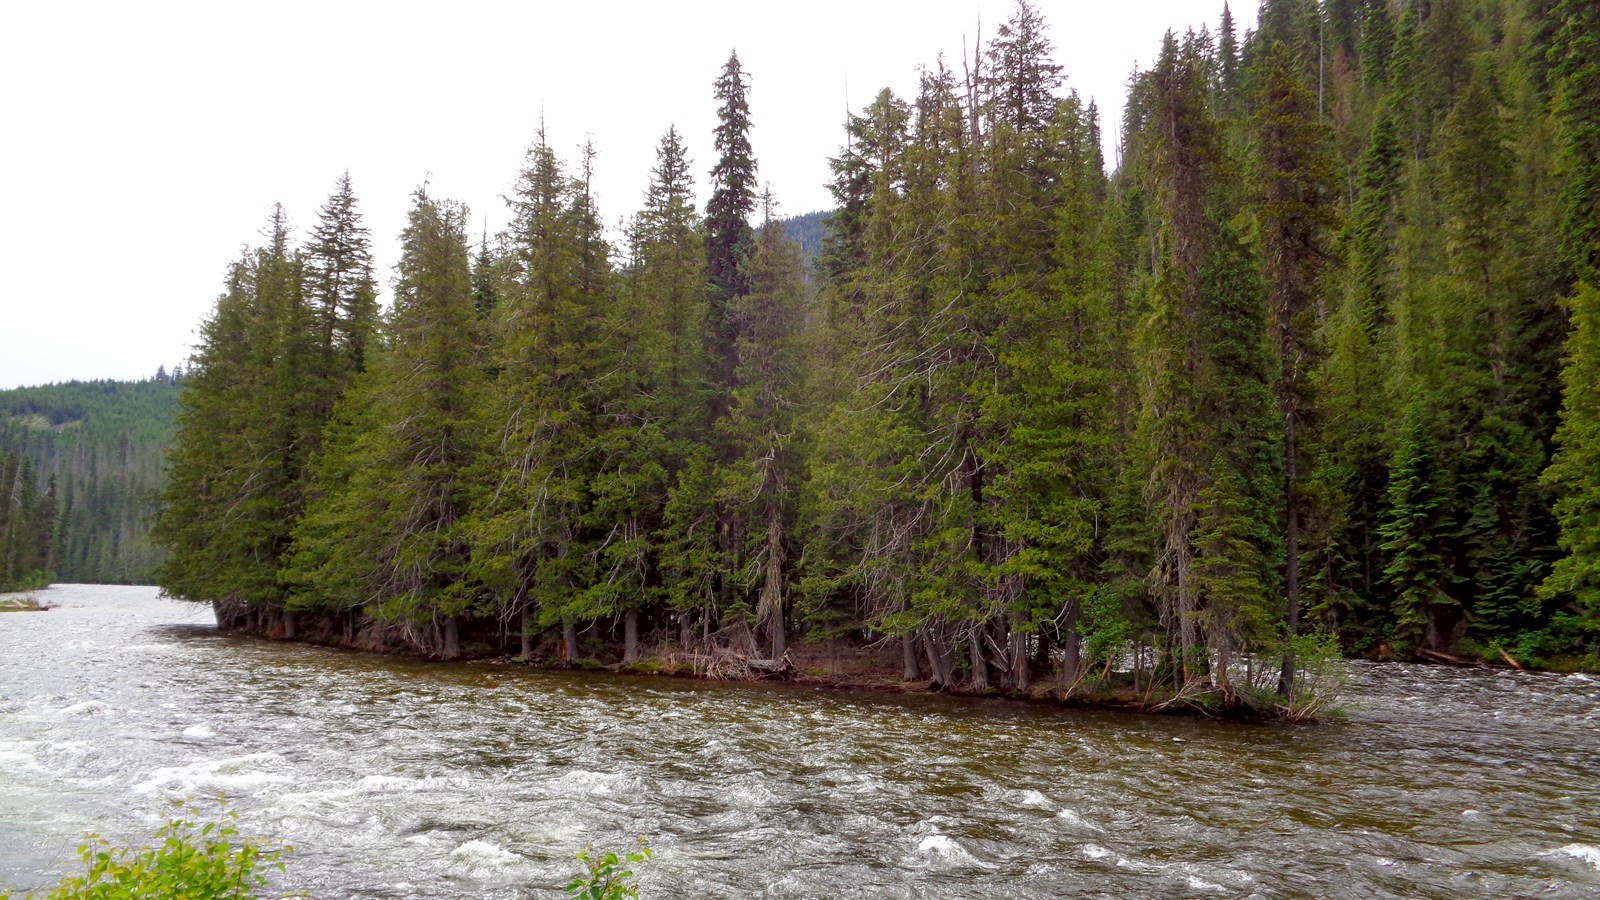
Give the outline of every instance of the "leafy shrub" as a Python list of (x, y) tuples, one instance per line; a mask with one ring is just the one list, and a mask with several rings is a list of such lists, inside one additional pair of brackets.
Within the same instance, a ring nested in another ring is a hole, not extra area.
[(635, 865), (653, 858), (653, 853), (641, 838), (638, 851), (626, 853), (622, 856), (609, 851), (597, 857), (590, 854), (591, 847), (579, 853), (577, 859), (586, 868), (586, 874), (576, 877), (565, 888), (566, 893), (585, 900), (636, 900), (639, 896), (637, 883), (629, 884), (625, 880), (634, 877), (634, 871), (622, 867)]
[(39, 895), (40, 900), (128, 900), (150, 898), (162, 900), (211, 900), (217, 898), (252, 898), (269, 883), (261, 868), (284, 870), (283, 858), (292, 852), (292, 847), (270, 848), (251, 838), (242, 838), (235, 824), (237, 816), (226, 810), (218, 820), (201, 823), (184, 818), (171, 819), (155, 833), (160, 843), (135, 849), (116, 847), (94, 833), (77, 850), (88, 870), (82, 875), (65, 877), (49, 894)]

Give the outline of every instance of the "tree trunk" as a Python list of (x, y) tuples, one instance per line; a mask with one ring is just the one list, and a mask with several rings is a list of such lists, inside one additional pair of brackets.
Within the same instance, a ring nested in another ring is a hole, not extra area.
[(988, 669), (983, 650), (983, 631), (982, 626), (972, 628), (969, 635), (970, 662), (972, 671), (971, 679), (972, 689), (980, 691), (989, 689), (991, 685)]
[(1010, 631), (1008, 639), (1012, 686), (1018, 691), (1027, 691), (1031, 685), (1031, 675), (1028, 654), (1027, 635), (1014, 626)]
[(565, 619), (563, 623), (563, 651), (564, 661), (570, 666), (574, 665), (578, 657), (578, 649), (577, 632), (575, 624), (571, 619)]
[(639, 619), (638, 610), (629, 608), (624, 614), (624, 647), (623, 664), (631, 664), (637, 662), (639, 658)]
[(768, 627), (773, 659), (781, 659), (786, 650), (785, 616), (783, 590), (783, 526), (780, 507), (770, 502), (767, 517), (767, 552), (763, 587), (757, 611)]
[(454, 615), (445, 618), (443, 623), (442, 658), (449, 660), (457, 659), (461, 654), (458, 620)]
[(520, 659), (527, 661), (533, 657), (533, 637), (530, 627), (528, 606), (525, 600), (519, 609), (520, 655)]
[(292, 612), (286, 610), (283, 614), (283, 635), (285, 640), (294, 640), (297, 634), (295, 618)]
[(930, 668), (931, 675), (934, 683), (939, 689), (947, 689), (954, 686), (954, 666), (950, 651), (941, 637), (931, 630), (924, 630), (923, 635), (923, 642)]
[(903, 681), (916, 681), (920, 679), (920, 672), (918, 664), (914, 635), (908, 634), (901, 639), (903, 662)]
[(1080, 608), (1078, 601), (1074, 600), (1067, 603), (1066, 616), (1062, 631), (1063, 657), (1061, 681), (1069, 684), (1077, 679), (1082, 664), (1081, 655), (1081, 637), (1078, 627)]
[(1278, 688), (1279, 695), (1288, 696), (1293, 691), (1296, 664), (1292, 643), (1299, 629), (1299, 581), (1298, 552), (1299, 532), (1297, 492), (1297, 473), (1294, 416), (1287, 416), (1285, 425), (1286, 472), (1285, 476), (1286, 496), (1285, 594), (1287, 608), (1286, 625), (1287, 637), (1290, 642), (1285, 648)]

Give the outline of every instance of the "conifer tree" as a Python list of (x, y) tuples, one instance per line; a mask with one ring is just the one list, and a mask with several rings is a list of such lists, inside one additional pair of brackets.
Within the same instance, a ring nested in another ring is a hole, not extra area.
[(1600, 8), (1584, 0), (1562, 0), (1554, 15), (1560, 24), (1548, 54), (1556, 86), (1552, 106), (1561, 126), (1565, 182), (1562, 232), (1570, 275), (1575, 279), (1600, 279), (1600, 197), (1600, 43), (1595, 36), (1600, 33)]
[(730, 55), (713, 87), (719, 106), (714, 145), (718, 158), (711, 172), (711, 194), (707, 206), (705, 229), (707, 273), (713, 287), (708, 352), (720, 387), (725, 390), (731, 383), (737, 337), (732, 321), (731, 305), (745, 292), (740, 267), (753, 250), (753, 232), (748, 219), (756, 207), (756, 163), (750, 141), (751, 118), (747, 97), (748, 79), (735, 52)]
[(607, 333), (613, 336), (608, 352), (616, 354), (602, 430), (596, 442), (604, 459), (595, 483), (596, 526), (610, 533), (599, 552), (607, 603), (624, 611), (624, 662), (638, 659), (641, 613), (672, 599), (659, 559), (668, 493), (693, 453), (704, 422), (705, 383), (701, 334), (706, 321), (706, 287), (703, 276), (704, 252), (696, 225), (689, 160), (674, 127), (661, 140), (651, 182), (630, 234), (632, 257)]
[(497, 375), (494, 402), (484, 405), (485, 428), (494, 449), (483, 458), (485, 481), (492, 486), (466, 526), (475, 546), (474, 572), (497, 595), (501, 614), (518, 621), (526, 653), (539, 629), (561, 625), (563, 659), (576, 661), (578, 624), (609, 610), (606, 597), (593, 591), (597, 544), (591, 529), (591, 485), (599, 461), (593, 442), (608, 380), (601, 376), (611, 362), (599, 344), (612, 289), (607, 250), (586, 177), (576, 182), (567, 176), (541, 127), (509, 202), (513, 217), (506, 238), (509, 274), (498, 325), (501, 335), (492, 356)]
[(392, 322), (393, 345), (347, 397), (341, 416), (330, 429), (327, 450), (316, 466), (315, 499), (297, 527), (286, 578), (298, 585), (295, 606), (348, 611), (359, 602), (377, 619), (401, 625), (416, 645), (449, 659), (460, 654), (459, 622), (474, 598), (467, 588), (469, 548), (459, 528), (468, 504), (468, 478), (475, 444), (470, 413), (478, 388), (479, 371), (470, 252), (465, 231), (467, 212), (461, 205), (432, 199), (419, 188), (404, 230)]
[(1561, 424), (1556, 434), (1557, 451), (1542, 480), (1559, 494), (1554, 509), (1560, 525), (1559, 546), (1562, 554), (1539, 590), (1550, 598), (1572, 598), (1582, 612), (1591, 631), (1600, 631), (1600, 288), (1584, 280), (1568, 304), (1571, 325), (1562, 377), (1564, 388)]
[(1591, 631), (1600, 630), (1600, 524), (1600, 484), (1596, 456), (1600, 451), (1600, 344), (1600, 200), (1600, 112), (1595, 101), (1600, 94), (1600, 9), (1578, 0), (1564, 0), (1556, 11), (1561, 24), (1549, 53), (1555, 85), (1554, 108), (1561, 126), (1566, 180), (1562, 232), (1566, 265), (1578, 284), (1567, 305), (1570, 322), (1561, 377), (1564, 390), (1556, 453), (1543, 479), (1559, 493), (1554, 509), (1560, 526), (1558, 543), (1562, 554), (1540, 589), (1545, 598), (1573, 597)]
[(1383, 573), (1392, 590), (1395, 637), (1410, 646), (1424, 645), (1437, 650), (1448, 637), (1437, 627), (1445, 608), (1457, 605), (1446, 591), (1446, 571), (1439, 547), (1441, 535), (1451, 526), (1444, 518), (1437, 477), (1437, 445), (1431, 417), (1420, 401), (1409, 404), (1395, 450), (1387, 496), (1388, 517), (1379, 532), (1389, 559)]
[(1200, 275), (1212, 243), (1206, 208), (1208, 179), (1218, 151), (1216, 135), (1207, 111), (1200, 62), (1169, 33), (1150, 77), (1153, 102), (1145, 136), (1146, 174), (1159, 225), (1153, 276), (1146, 299), (1149, 309), (1136, 340), (1141, 391), (1138, 421), (1140, 466), (1149, 480), (1144, 492), (1158, 533), (1160, 566), (1153, 578), (1159, 613), (1178, 660), (1172, 674), (1186, 683), (1198, 675), (1191, 667), (1203, 651), (1198, 590), (1194, 578), (1193, 532), (1199, 492), (1204, 487), (1204, 461), (1195, 456), (1204, 445), (1201, 403), (1203, 351), (1199, 342), (1203, 312)]
[[(1308, 470), (1316, 403), (1311, 382), (1322, 357), (1315, 326), (1323, 307), (1324, 274), (1332, 260), (1331, 233), (1334, 222), (1335, 168), (1326, 148), (1328, 138), (1319, 121), (1314, 99), (1302, 83), (1299, 68), (1287, 45), (1279, 43), (1269, 49), (1255, 123), (1260, 183), (1258, 214), (1261, 220), (1260, 249), (1271, 317), (1271, 339), (1278, 357), (1277, 406), (1282, 419), (1284, 472), (1283, 513), (1285, 550), (1284, 585), (1287, 608), (1286, 626), (1291, 638), (1298, 630), (1301, 609), (1300, 586), (1301, 476)], [(1279, 691), (1287, 695), (1293, 687), (1294, 660), (1286, 654)]]
[(319, 219), (305, 251), (306, 298), (317, 318), (319, 359), (326, 403), (337, 396), (365, 366), (365, 356), (377, 324), (378, 311), (369, 234), (357, 207), (348, 171), (340, 176), (331, 195), (319, 211)]
[(1395, 39), (1395, 25), (1388, 0), (1364, 0), (1360, 48), (1363, 82), (1380, 97), (1388, 80), (1389, 62)]
[(1229, 664), (1236, 655), (1264, 645), (1273, 637), (1277, 618), (1260, 565), (1246, 485), (1222, 455), (1213, 458), (1206, 485), (1199, 494), (1197, 520), (1194, 535), (1195, 550), (1194, 577), (1204, 612), (1200, 613), (1210, 648), (1218, 656), (1217, 679), (1224, 690), (1231, 690), (1228, 681)]
[(157, 571), (158, 582), (172, 596), (218, 603), (219, 622), (247, 614), (262, 622), (277, 636), (294, 637), (294, 618), (282, 615), (287, 592), (279, 576), (279, 562), (288, 545), (291, 524), (304, 507), (305, 469), (311, 449), (305, 437), (312, 426), (320, 383), (312, 362), (316, 355), (314, 320), (303, 296), (302, 257), (290, 247), (287, 217), (279, 206), (270, 220), (267, 245), (250, 253), (231, 270), (227, 289), (202, 333), (202, 343), (191, 369), (191, 389), (186, 391), (156, 535), (172, 555)]
[(738, 332), (736, 382), (727, 423), (728, 441), (737, 454), (726, 472), (722, 500), (734, 534), (742, 538), (726, 575), (737, 588), (722, 612), (738, 617), (748, 612), (765, 631), (772, 658), (782, 658), (787, 646), (786, 616), (789, 560), (794, 556), (795, 497), (802, 478), (802, 437), (797, 428), (804, 371), (801, 332), (804, 314), (801, 259), (798, 246), (787, 238), (773, 216), (770, 195), (764, 200), (766, 215), (752, 255), (746, 260), (740, 277), (749, 290), (734, 306)]

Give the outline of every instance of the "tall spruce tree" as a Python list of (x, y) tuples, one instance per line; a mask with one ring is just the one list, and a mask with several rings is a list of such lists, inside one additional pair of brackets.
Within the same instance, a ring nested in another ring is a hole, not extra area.
[(1554, 108), (1561, 127), (1565, 181), (1562, 234), (1567, 267), (1578, 284), (1567, 306), (1571, 321), (1562, 373), (1563, 395), (1560, 425), (1556, 433), (1557, 451), (1543, 479), (1559, 493), (1555, 508), (1560, 527), (1559, 546), (1562, 554), (1540, 591), (1547, 597), (1572, 597), (1591, 631), (1600, 630), (1600, 526), (1600, 482), (1595, 476), (1600, 448), (1600, 332), (1600, 178), (1600, 39), (1600, 9), (1579, 0), (1564, 0), (1555, 12), (1562, 22), (1548, 54), (1555, 83)]
[(450, 659), (460, 654), (459, 624), (474, 598), (468, 587), (469, 548), (459, 526), (467, 510), (470, 468), (476, 443), (470, 410), (477, 397), (480, 377), (466, 209), (458, 204), (435, 200), (418, 189), (404, 229), (391, 325), (392, 349), (377, 360), (350, 393), (329, 432), (326, 450), (315, 467), (314, 500), (297, 526), (286, 578), (298, 586), (294, 606), (348, 613), (357, 605), (379, 620), (400, 626), (416, 646)]
[[(1291, 639), (1299, 628), (1301, 606), (1300, 535), (1303, 521), (1301, 479), (1308, 472), (1316, 409), (1312, 380), (1321, 358), (1316, 322), (1324, 311), (1325, 274), (1334, 259), (1331, 238), (1335, 221), (1336, 171), (1327, 147), (1329, 137), (1318, 116), (1315, 99), (1302, 81), (1301, 67), (1286, 44), (1278, 43), (1268, 51), (1255, 121), (1259, 187), (1257, 213), (1261, 221), (1259, 245), (1271, 319), (1270, 335), (1278, 360), (1276, 395), (1283, 432), (1284, 487), (1283, 494), (1285, 624)], [(1294, 659), (1286, 653), (1280, 677), (1280, 692), (1288, 694), (1293, 687)]]
[(714, 95), (719, 104), (714, 140), (717, 161), (711, 172), (711, 194), (707, 204), (705, 228), (707, 274), (712, 284), (712, 303), (708, 350), (718, 386), (725, 391), (732, 382), (737, 335), (733, 322), (732, 305), (746, 290), (740, 267), (753, 250), (754, 234), (749, 220), (756, 207), (757, 165), (750, 142), (751, 118), (747, 96), (749, 80), (735, 52), (730, 55), (714, 85)]

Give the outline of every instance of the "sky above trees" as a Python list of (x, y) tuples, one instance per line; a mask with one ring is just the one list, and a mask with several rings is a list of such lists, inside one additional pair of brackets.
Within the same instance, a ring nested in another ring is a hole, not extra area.
[[(983, 39), (1012, 12), (1010, 0), (940, 0), (897, 5), (818, 0), (775, 7), (727, 2), (536, 4), (384, 4), (380, 10), (361, 4), (21, 4), (0, 11), (0, 78), (10, 87), (0, 98), (0, 167), (9, 177), (0, 255), (0, 388), (72, 379), (145, 377), (188, 356), (198, 324), (222, 288), (225, 261), (261, 239), (272, 203), (283, 202), (297, 231), (308, 229), (338, 176), (348, 168), (378, 252), (380, 292), (388, 298), (409, 196), (417, 185), (470, 204), (472, 232), (503, 227), (507, 194), (543, 116), (553, 145), (569, 156), (591, 136), (598, 150), (595, 184), (600, 213), (611, 229), (639, 205), (660, 135), (673, 123), (685, 139), (703, 209), (712, 159), (713, 78), (733, 47), (751, 74), (754, 151), (784, 215), (828, 207), (827, 158), (842, 144), (845, 109), (862, 107), (883, 86), (914, 94), (916, 65), (931, 64), (941, 48), (954, 66), (983, 23)], [(1163, 33), (1217, 22), (1223, 0), (1143, 0), (1115, 5), (1059, 0), (1043, 5), (1069, 86), (1102, 106), (1110, 165), (1128, 75), (1155, 57)], [(1254, 26), (1254, 4), (1244, 0), (1233, 10), (1242, 31)]]

